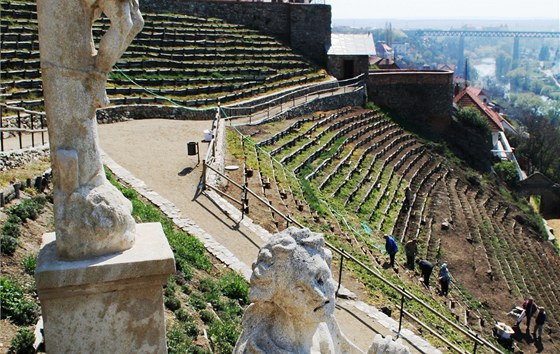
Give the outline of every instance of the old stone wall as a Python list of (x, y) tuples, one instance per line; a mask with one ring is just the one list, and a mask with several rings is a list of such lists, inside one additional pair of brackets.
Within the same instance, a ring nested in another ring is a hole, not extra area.
[(425, 71), (403, 70), (376, 70), (369, 73), (367, 82), (368, 90), (368, 99), (377, 105), (389, 109), (405, 119), (412, 120), (416, 123), (428, 125), (435, 132), (441, 133), (448, 129), (451, 120), (452, 106), (453, 102), (452, 71), (439, 71), (435, 70)]
[(98, 110), (97, 111), (97, 120), (99, 124), (103, 124), (119, 122), (137, 119), (149, 119), (154, 118), (165, 119), (188, 120), (210, 120), (214, 119), (216, 113), (216, 109), (198, 110), (172, 106), (156, 105), (147, 105), (129, 105), (113, 106)]
[[(327, 72), (340, 80), (348, 79), (349, 77), (344, 76), (350, 74), (350, 77), (354, 77), (363, 74), (367, 74), (369, 69), (369, 61), (367, 56), (353, 56), (332, 55), (328, 57)], [(354, 73), (345, 73), (344, 68), (344, 62), (347, 60), (352, 60), (354, 64), (353, 65)]]
[(311, 5), (303, 4), (253, 2), (248, 3), (240, 2), (226, 2), (174, 0), (144, 0), (140, 2), (141, 12), (166, 13), (172, 13), (211, 18), (219, 18), (231, 23), (240, 24), (275, 37), (292, 48), (292, 49), (308, 58), (318, 65), (326, 66), (326, 45), (330, 44), (331, 28), (331, 6), (316, 4)]
[(23, 149), (17, 150), (11, 150), (0, 153), (0, 171), (4, 171), (26, 165), (32, 162), (49, 156), (49, 145), (42, 145), (44, 146)]

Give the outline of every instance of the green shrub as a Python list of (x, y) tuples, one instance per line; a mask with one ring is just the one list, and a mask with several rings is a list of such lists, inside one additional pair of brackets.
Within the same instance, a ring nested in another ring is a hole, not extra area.
[(466, 107), (461, 109), (460, 109), (457, 115), (458, 120), (464, 125), (470, 127), (474, 128), (478, 130), (484, 134), (490, 134), (490, 126), (486, 118), (482, 116), (482, 114), (474, 107)]
[(35, 350), (33, 346), (35, 339), (34, 333), (27, 327), (22, 327), (24, 328), (20, 328), (16, 335), (11, 342), (11, 346), (9, 349), (8, 353), (21, 354), (34, 354)]
[(198, 286), (199, 291), (204, 292), (202, 293), (211, 292), (215, 292), (219, 290), (218, 284), (212, 279), (210, 278), (205, 278), (200, 280), (199, 287)]
[(231, 299), (239, 300), (243, 304), (248, 304), (249, 300), (249, 285), (243, 277), (237, 273), (233, 272), (229, 272), (220, 277), (219, 281), (219, 285), (221, 290), (224, 295)]
[(18, 217), (23, 221), (28, 219), (35, 220), (38, 216), (44, 206), (37, 202), (35, 198), (28, 198), (30, 199), (25, 199), (20, 203), (11, 207), (7, 211), (9, 215), (14, 215)]
[(121, 192), (128, 200), (134, 199), (138, 197), (138, 194), (134, 189), (130, 188), (123, 188)]
[(369, 101), (365, 104), (364, 108), (366, 109), (373, 110), (377, 110), (377, 108), (373, 102)]
[(1, 253), (5, 255), (10, 256), (14, 254), (19, 244), (18, 240), (12, 236), (2, 235), (0, 241), (0, 243)]
[(224, 305), (221, 312), (220, 313), (220, 318), (223, 318), (231, 320), (236, 321), (237, 318), (242, 317), (243, 313), (243, 309), (236, 300), (233, 300), (229, 299)]
[(30, 275), (33, 275), (35, 271), (37, 264), (37, 257), (34, 255), (30, 255), (23, 259), (22, 264), (26, 273)]
[(191, 306), (197, 310), (202, 310), (206, 308), (206, 302), (200, 295), (196, 294), (192, 294), (189, 299), (188, 302)]
[(229, 320), (223, 321), (216, 321), (209, 327), (208, 333), (214, 345), (214, 351), (217, 353), (232, 353), (235, 345), (240, 333), (235, 323)]
[(3, 226), (2, 229), (2, 235), (9, 236), (13, 237), (14, 238), (18, 238), (21, 234), (21, 230), (20, 225), (21, 224), (10, 221), (6, 221)]
[(518, 174), (516, 166), (514, 162), (507, 161), (504, 161), (494, 164), (494, 169), (498, 175), (507, 185), (511, 187), (515, 186), (518, 180)]
[(24, 290), (20, 285), (7, 278), (0, 278), (0, 298), (2, 299), (0, 309), (2, 318), (8, 318), (17, 325), (31, 325), (36, 319), (38, 317), (39, 309), (35, 302), (31, 299), (28, 299)]
[(181, 308), (182, 309), (179, 309), (174, 312), (177, 319), (177, 320), (181, 322), (192, 321), (192, 317), (188, 312)]
[(170, 276), (167, 281), (166, 285), (164, 289), (164, 301), (165, 307), (172, 311), (175, 311), (181, 308), (181, 304), (179, 300), (176, 296), (177, 287), (174, 281), (174, 277)]
[(181, 308), (181, 304), (178, 298), (174, 296), (171, 297), (165, 297), (164, 300), (165, 307), (171, 311), (175, 311)]
[(167, 333), (167, 348), (169, 354), (181, 354), (188, 353), (192, 342), (186, 334), (184, 329), (182, 325), (176, 322)]
[(204, 310), (200, 311), (200, 317), (202, 321), (206, 324), (211, 324), (213, 321), (214, 323), (215, 318), (214, 314), (211, 311), (207, 310)]

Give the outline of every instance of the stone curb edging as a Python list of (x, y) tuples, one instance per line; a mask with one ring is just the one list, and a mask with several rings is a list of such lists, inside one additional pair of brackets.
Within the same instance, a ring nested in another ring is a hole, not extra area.
[(242, 262), (231, 252), (214, 239), (211, 235), (202, 229), (187, 217), (181, 216), (181, 212), (173, 203), (162, 197), (150, 188), (142, 181), (133, 176), (131, 173), (119, 165), (106, 154), (101, 152), (102, 161), (117, 177), (129, 185), (141, 195), (157, 206), (168, 217), (172, 219), (173, 223), (181, 229), (191, 234), (201, 241), (209, 252), (230, 268), (240, 273), (245, 279), (249, 280), (251, 275), (252, 271), (247, 265)]

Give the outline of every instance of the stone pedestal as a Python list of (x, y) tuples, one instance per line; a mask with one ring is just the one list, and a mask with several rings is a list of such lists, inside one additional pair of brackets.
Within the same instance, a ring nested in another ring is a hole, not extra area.
[(56, 254), (55, 233), (45, 234), (38, 261), (35, 277), (44, 320), (45, 347), (48, 353), (167, 353), (162, 286), (175, 268), (174, 257), (160, 224), (156, 223), (137, 224), (136, 241), (132, 248), (120, 253), (81, 260), (71, 261), (61, 260)]

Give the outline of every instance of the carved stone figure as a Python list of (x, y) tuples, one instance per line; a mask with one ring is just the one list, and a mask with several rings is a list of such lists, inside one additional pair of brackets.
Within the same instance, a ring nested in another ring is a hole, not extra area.
[[(42, 78), (48, 124), (54, 186), (55, 222), (57, 253), (65, 259), (79, 259), (122, 251), (133, 246), (136, 226), (131, 215), (131, 203), (106, 180), (100, 157), (96, 120), (96, 109), (108, 104), (105, 88), (108, 73), (143, 26), (143, 20), (136, 0), (37, 0)], [(92, 35), (92, 25), (102, 12), (110, 19), (110, 27), (103, 36), (96, 51)]]
[[(260, 251), (251, 276), (250, 304), (243, 317), (243, 330), (236, 345), (234, 353), (363, 353), (342, 334), (334, 317), (335, 301), (335, 284), (330, 271), (331, 252), (325, 249), (323, 235), (308, 230), (291, 227), (273, 236)], [(370, 350), (378, 354), (379, 341)]]

